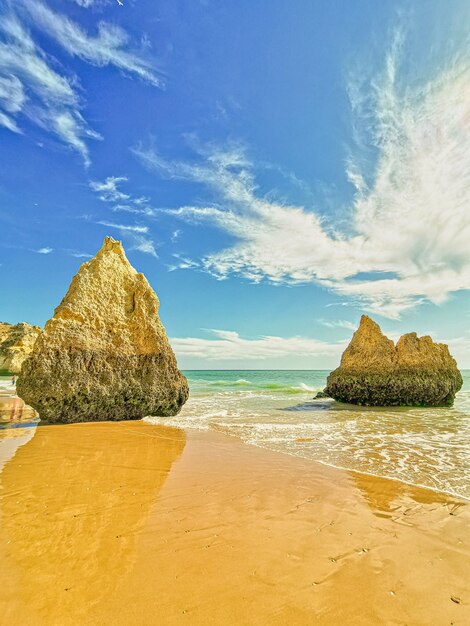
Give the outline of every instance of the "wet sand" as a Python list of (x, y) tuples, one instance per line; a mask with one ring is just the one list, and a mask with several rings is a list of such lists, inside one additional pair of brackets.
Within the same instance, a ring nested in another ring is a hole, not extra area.
[[(280, 624), (357, 624), (462, 625), (470, 623), (470, 508), (465, 501), (388, 480), (335, 470), (315, 463), (249, 446), (234, 438), (208, 432), (188, 431), (136, 422), (39, 426), (33, 438), (22, 443), (0, 473), (0, 624), (53, 625)], [(0, 431), (0, 439), (10, 431)]]

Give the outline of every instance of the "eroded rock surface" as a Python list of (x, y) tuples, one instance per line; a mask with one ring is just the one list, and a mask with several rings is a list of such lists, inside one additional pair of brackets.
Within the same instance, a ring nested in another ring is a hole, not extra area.
[(419, 337), (414, 333), (404, 334), (396, 344), (382, 333), (379, 325), (367, 316), (363, 315), (359, 327), (342, 357), (340, 366), (329, 375), (325, 392), (338, 401), (362, 405), (381, 406), (399, 405), (414, 406), (449, 406), (453, 404), (455, 396), (462, 386), (462, 378), (454, 358), (450, 355), (447, 345), (433, 342), (429, 336)]
[(41, 332), (40, 326), (34, 326), (27, 323), (19, 323), (14, 325), (6, 323), (0, 323), (0, 371), (16, 374), (20, 372), (23, 361), (28, 357), (32, 350), (37, 338)]
[(136, 419), (149, 415), (169, 416), (178, 413), (188, 396), (188, 383), (177, 367), (176, 359), (158, 314), (159, 300), (143, 274), (137, 273), (127, 260), (121, 243), (107, 237), (102, 248), (93, 259), (83, 264), (73, 279), (66, 295), (46, 325), (29, 358), (24, 362), (17, 386), (18, 395), (37, 410), (42, 420), (53, 422), (67, 422)]

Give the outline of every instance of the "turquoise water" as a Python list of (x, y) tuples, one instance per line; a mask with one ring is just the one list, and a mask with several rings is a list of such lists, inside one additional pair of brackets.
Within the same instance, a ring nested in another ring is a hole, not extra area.
[(184, 371), (189, 381), (192, 393), (198, 395), (221, 391), (228, 391), (235, 392), (239, 391), (295, 395), (316, 392), (324, 388), (329, 371), (316, 370), (203, 370)]
[(399, 480), (407, 483), (419, 485), (470, 499), (470, 371), (463, 371), (464, 385), (452, 408), (373, 408), (342, 405), (331, 400), (313, 400), (314, 395), (325, 386), (328, 371), (312, 370), (274, 371), (186, 371), (190, 386), (191, 397), (179, 415), (173, 418), (145, 418), (149, 421), (188, 428), (210, 429), (237, 436), (250, 444), (321, 462), (330, 465)]

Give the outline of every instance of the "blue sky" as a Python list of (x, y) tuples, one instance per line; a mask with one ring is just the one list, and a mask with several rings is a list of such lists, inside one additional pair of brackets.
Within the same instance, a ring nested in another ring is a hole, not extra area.
[(470, 50), (467, 29), (470, 6), (465, 0), (414, 2), (362, 0), (267, 2), (216, 0), (5, 0), (0, 9), (0, 320), (44, 324), (59, 302), (78, 266), (98, 250), (106, 234), (122, 239), (131, 263), (145, 274), (161, 299), (161, 316), (183, 368), (334, 368), (362, 312), (371, 314), (391, 337), (413, 330), (449, 344), (461, 367), (470, 367)]

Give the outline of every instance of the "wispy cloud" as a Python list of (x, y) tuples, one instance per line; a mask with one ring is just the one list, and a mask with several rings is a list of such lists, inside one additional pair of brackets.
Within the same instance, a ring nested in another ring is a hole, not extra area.
[[(149, 198), (142, 196), (134, 196), (130, 193), (123, 192), (120, 186), (124, 183), (129, 182), (127, 176), (111, 176), (102, 181), (90, 181), (89, 186), (96, 193), (101, 201), (111, 205), (112, 212), (123, 212), (148, 217), (154, 216), (156, 211), (149, 205)], [(127, 238), (131, 249), (156, 257), (158, 256), (156, 250), (154, 242), (148, 235), (149, 231), (149, 227), (145, 225), (129, 225), (102, 220), (96, 223), (101, 225), (119, 230), (122, 236)]]
[(172, 264), (167, 265), (168, 271), (174, 271), (180, 269), (193, 269), (201, 266), (197, 261), (184, 256), (177, 254), (171, 255), (175, 258), (176, 262)]
[(134, 151), (143, 164), (163, 177), (195, 181), (209, 188), (216, 201), (200, 206), (181, 206), (172, 213), (187, 221), (212, 223), (236, 238), (236, 245), (202, 258), (202, 268), (222, 278), (236, 272), (256, 282), (265, 278), (276, 283), (298, 283), (315, 282), (373, 312), (396, 318), (404, 311), (428, 300), (436, 304), (444, 302), (450, 293), (470, 287), (470, 221), (467, 213), (470, 202), (470, 169), (467, 162), (470, 149), (470, 66), (466, 55), (453, 59), (428, 82), (405, 87), (398, 80), (402, 40), (397, 36), (386, 60), (385, 70), (366, 85), (356, 83), (351, 96), (356, 125), (366, 130), (368, 145), (376, 154), (374, 168), (364, 170), (364, 158), (349, 156), (345, 174), (356, 188), (349, 225), (335, 229), (328, 223), (326, 215), (278, 202), (260, 194), (255, 178), (255, 167), (241, 146), (203, 148), (193, 163), (164, 159), (153, 147), (138, 146)]
[(139, 251), (146, 254), (149, 254), (154, 257), (158, 256), (153, 242), (151, 239), (139, 236), (138, 237), (134, 237), (134, 241), (131, 249)]
[(150, 204), (150, 199), (142, 196), (135, 197), (128, 193), (125, 193), (118, 187), (129, 180), (125, 176), (118, 177), (110, 176), (103, 181), (90, 181), (89, 185), (91, 189), (97, 193), (100, 200), (107, 203), (113, 203), (112, 210), (116, 212), (121, 211), (150, 217), (155, 215), (156, 211)]
[(118, 189), (119, 184), (128, 180), (127, 177), (117, 177), (111, 176), (102, 181), (90, 181), (89, 185), (91, 189), (99, 194), (100, 201), (109, 202), (118, 202), (127, 200), (131, 197)]
[(51, 253), (55, 250), (53, 248), (49, 247), (43, 247), (34, 251), (37, 252), (35, 253), (46, 255)]
[(88, 8), (96, 4), (96, 0), (73, 0), (73, 2), (74, 2), (78, 5), (85, 8)]
[(13, 132), (21, 134), (22, 132), (20, 128), (18, 126), (16, 122), (12, 117), (1, 111), (0, 112), (0, 126), (2, 126)]
[(208, 331), (215, 337), (210, 339), (190, 337), (186, 338), (171, 338), (171, 344), (178, 356), (183, 356), (201, 357), (208, 360), (235, 360), (239, 359), (260, 360), (291, 355), (300, 356), (339, 356), (345, 347), (343, 342), (331, 344), (320, 340), (303, 337), (296, 337), (286, 338), (275, 336), (263, 336), (253, 339), (244, 338), (234, 331), (212, 329)]
[[(74, 2), (78, 5), (84, 8), (88, 8), (105, 4), (109, 4), (112, 0), (71, 0)], [(123, 0), (114, 0), (116, 4), (120, 6), (124, 6)]]
[(181, 229), (177, 229), (173, 231), (171, 235), (171, 239), (172, 243), (174, 243), (178, 240), (182, 233)]
[(77, 24), (65, 16), (53, 11), (39, 0), (20, 0), (28, 13), (35, 28), (39, 29), (51, 37), (65, 49), (68, 53), (94, 65), (101, 66), (112, 65), (127, 73), (135, 75), (156, 87), (163, 87), (163, 82), (157, 74), (152, 61), (145, 59), (141, 53), (133, 52), (126, 48), (129, 42), (129, 36), (123, 29), (116, 25), (103, 22), (98, 23), (98, 31), (96, 35), (89, 35)]
[(346, 320), (329, 320), (319, 319), (319, 323), (328, 328), (339, 328), (351, 331), (355, 331), (358, 325)]
[(15, 3), (6, 0), (0, 10), (0, 125), (15, 133), (24, 132), (24, 123), (26, 119), (52, 134), (79, 154), (87, 167), (90, 163), (88, 139), (101, 139), (100, 134), (89, 127), (81, 112), (84, 105), (83, 98), (78, 95), (79, 84), (77, 77), (65, 73), (53, 55), (46, 52), (35, 40), (31, 31), (38, 31), (49, 36), (63, 49), (87, 63), (97, 66), (113, 65), (129, 76), (136, 76), (154, 86), (162, 86), (151, 61), (143, 53), (130, 51), (128, 34), (117, 26), (101, 22), (96, 35), (90, 36), (77, 24), (63, 15), (53, 11), (39, 0), (19, 0)]
[(21, 132), (12, 116), (16, 115), (22, 109), (26, 99), (23, 86), (20, 80), (14, 75), (0, 76), (0, 105), (4, 111), (0, 113), (0, 124), (14, 132)]
[(99, 135), (89, 128), (79, 112), (80, 104), (79, 99), (74, 89), (72, 80), (58, 73), (49, 65), (43, 52), (34, 42), (29, 33), (17, 18), (13, 14), (0, 15), (0, 94), (0, 107), (4, 126), (19, 133), (18, 118), (20, 114), (28, 118), (34, 123), (55, 135), (82, 155), (85, 164), (89, 163), (88, 149), (85, 142), (86, 138), (98, 139)]
[(156, 257), (158, 256), (155, 247), (154, 242), (147, 235), (149, 230), (148, 226), (138, 225), (128, 225), (110, 222), (102, 220), (96, 223), (100, 225), (118, 230), (122, 236), (127, 238), (130, 244), (130, 249), (139, 251), (146, 254)]
[(75, 258), (92, 258), (92, 255), (87, 253), (77, 251), (69, 250), (68, 252), (70, 255), (71, 256)]
[(112, 228), (114, 228), (124, 232), (128, 231), (129, 232), (140, 233), (144, 233), (142, 234), (148, 233), (148, 227), (146, 226), (132, 225), (128, 225), (118, 224), (110, 222), (104, 221), (99, 221), (98, 224)]
[(71, 0), (80, 7), (83, 7), (84, 9), (88, 9), (91, 7), (99, 6), (112, 3), (111, 2), (118, 4), (121, 7), (125, 6), (123, 0)]

